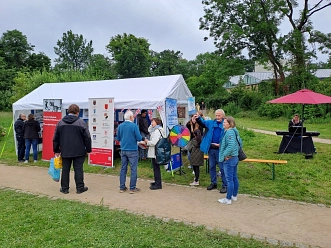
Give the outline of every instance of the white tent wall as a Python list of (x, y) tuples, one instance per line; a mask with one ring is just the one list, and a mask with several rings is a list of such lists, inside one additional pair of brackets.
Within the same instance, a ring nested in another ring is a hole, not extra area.
[[(43, 110), (43, 99), (62, 99), (62, 106), (63, 112), (73, 103), (77, 104), (82, 109), (88, 109), (88, 98), (106, 98), (110, 97), (114, 98), (114, 107), (117, 109), (155, 109), (162, 105), (165, 110), (165, 99), (170, 98), (177, 99), (178, 104), (187, 104), (187, 97), (193, 97), (182, 75), (164, 76), (139, 78), (121, 79), (96, 81), (76, 82), (54, 83), (45, 83), (16, 102), (12, 105), (14, 121), (18, 118), (19, 113), (29, 114), (31, 110)], [(167, 126), (164, 111), (161, 111), (160, 116), (165, 126)]]

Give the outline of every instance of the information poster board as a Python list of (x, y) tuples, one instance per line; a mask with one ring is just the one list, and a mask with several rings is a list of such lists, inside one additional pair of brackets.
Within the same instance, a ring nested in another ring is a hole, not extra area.
[(195, 104), (195, 97), (188, 97), (188, 110), (189, 116), (190, 116), (196, 113), (197, 109), (196, 111)]
[(177, 105), (177, 101), (176, 99), (166, 98), (165, 104), (166, 108), (165, 109), (165, 113), (167, 124), (167, 128), (163, 127), (166, 130), (171, 129), (173, 126), (178, 125)]
[[(44, 99), (43, 102), (43, 121), (42, 142), (43, 146), (42, 151), (42, 160), (44, 160), (49, 161), (53, 156), (54, 158), (53, 145), (53, 140), (55, 129), (57, 124), (62, 118), (62, 99)], [(40, 119), (40, 111), (38, 115), (36, 112), (36, 119)]]
[(109, 167), (113, 167), (113, 157), (114, 135), (114, 98), (89, 98), (89, 106), (88, 113), (89, 119), (88, 124), (91, 135), (92, 141), (92, 151), (89, 155), (89, 164), (94, 165), (99, 165)]

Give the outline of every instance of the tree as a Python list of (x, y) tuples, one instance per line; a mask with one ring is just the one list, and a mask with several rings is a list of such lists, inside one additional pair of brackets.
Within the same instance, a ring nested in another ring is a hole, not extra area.
[(116, 73), (113, 65), (110, 59), (107, 57), (101, 54), (95, 54), (91, 56), (91, 61), (88, 67), (85, 71), (89, 71), (90, 74), (93, 74), (97, 76), (98, 77), (100, 77), (105, 80), (109, 79), (113, 79), (116, 78)]
[(124, 78), (129, 78), (142, 77), (149, 76), (150, 62), (150, 54), (149, 47), (150, 45), (146, 39), (142, 38), (138, 38), (131, 34), (124, 33), (123, 35), (118, 35), (111, 38), (109, 43), (106, 47), (112, 58), (115, 62), (115, 68), (117, 72), (119, 77)]
[(51, 67), (51, 59), (43, 53), (35, 54), (37, 53), (33, 53), (27, 58), (26, 62), (26, 66), (32, 70), (37, 70), (41, 71), (45, 68), (48, 71)]
[(9, 68), (15, 68), (19, 69), (25, 66), (27, 58), (30, 56), (30, 52), (34, 50), (34, 46), (28, 43), (27, 39), (28, 38), (19, 31), (15, 29), (15, 30), (4, 32), (0, 40), (0, 56), (4, 58), (4, 60)]
[[(319, 37), (328, 38), (328, 36), (313, 30), (311, 18), (317, 13), (330, 6), (331, 4), (321, 0), (316, 3), (309, 5), (309, 0), (304, 0), (304, 3), (299, 5), (297, 0), (266, 0), (262, 1), (240, 0), (236, 1), (218, 0), (203, 0), (205, 14), (203, 18), (200, 18), (200, 29), (209, 30), (210, 36), (214, 38), (214, 43), (221, 53), (228, 57), (236, 56), (247, 49), (250, 58), (261, 63), (271, 62), (276, 80), (276, 92), (278, 92), (278, 81), (283, 82), (285, 78), (286, 65), (284, 66), (281, 61), (285, 59), (289, 60), (289, 65), (292, 71), (292, 75), (299, 81), (300, 86), (296, 85), (291, 89), (294, 90), (304, 84), (308, 69), (307, 65), (311, 57), (316, 55), (314, 45), (310, 51), (307, 43), (313, 42), (325, 50), (329, 49), (324, 45), (326, 40), (316, 39)], [(280, 29), (281, 24), (292, 28), (287, 34), (281, 34)], [(295, 9), (302, 6), (302, 10), (298, 11)], [(297, 11), (299, 15), (296, 19), (294, 16)]]
[(206, 54), (201, 54), (196, 57), (196, 60), (192, 61), (192, 65), (195, 65), (196, 71), (197, 73), (186, 80), (189, 88), (195, 97), (197, 102), (203, 101), (210, 107), (217, 108), (225, 104), (227, 99), (228, 93), (223, 86), (228, 81), (230, 76), (244, 74), (245, 72), (246, 61), (241, 57), (229, 59), (224, 56), (221, 56), (215, 53), (204, 53)]
[(71, 69), (76, 71), (81, 70), (85, 68), (89, 65), (93, 52), (92, 41), (87, 42), (87, 40), (81, 35), (74, 34), (70, 29), (67, 33), (63, 33), (62, 39), (57, 41), (57, 47), (54, 47), (54, 53), (60, 57), (55, 59), (56, 65), (62, 69), (69, 70)]
[(176, 52), (172, 50), (165, 50), (159, 53), (152, 51), (151, 50), (151, 55), (152, 63), (151, 72), (152, 76), (158, 76), (169, 75), (180, 74), (180, 72), (178, 66), (179, 66), (182, 59), (182, 53), (179, 51)]

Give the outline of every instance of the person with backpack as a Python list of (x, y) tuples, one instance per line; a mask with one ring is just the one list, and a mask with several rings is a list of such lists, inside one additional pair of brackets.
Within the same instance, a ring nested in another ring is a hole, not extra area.
[(200, 169), (199, 167), (204, 165), (204, 153), (200, 150), (200, 146), (202, 139), (201, 131), (199, 129), (195, 129), (193, 133), (194, 137), (195, 138), (191, 139), (188, 145), (188, 150), (190, 153), (190, 164), (192, 165), (195, 176), (195, 177), (194, 181), (189, 185), (193, 186), (198, 186), (199, 184), (199, 179)]
[(152, 163), (154, 175), (154, 180), (155, 181), (150, 184), (150, 188), (151, 190), (155, 190), (162, 189), (161, 173), (160, 166), (156, 161), (155, 148), (155, 147), (157, 143), (162, 137), (166, 137), (166, 135), (161, 125), (161, 120), (158, 118), (153, 118), (150, 127), (149, 125), (150, 139), (151, 140), (145, 139), (145, 142), (148, 147), (148, 152), (147, 157), (152, 159)]

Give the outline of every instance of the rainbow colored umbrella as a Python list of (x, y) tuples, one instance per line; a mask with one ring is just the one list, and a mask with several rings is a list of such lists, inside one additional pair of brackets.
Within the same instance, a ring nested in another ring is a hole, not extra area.
[(179, 147), (183, 147), (187, 145), (190, 139), (190, 133), (189, 129), (182, 125), (177, 125), (173, 127), (170, 132), (170, 140), (172, 144)]

